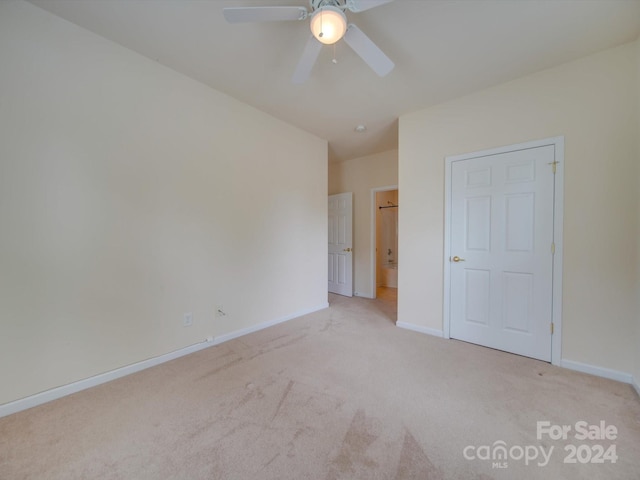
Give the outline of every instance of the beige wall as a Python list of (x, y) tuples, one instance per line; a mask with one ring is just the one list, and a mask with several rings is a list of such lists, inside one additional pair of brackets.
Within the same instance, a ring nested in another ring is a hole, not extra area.
[(532, 75), (400, 118), (399, 178), (402, 213), (400, 217), (399, 321), (437, 330), (443, 329), (443, 259), (444, 157), (560, 135), (565, 135), (564, 273), (562, 358), (567, 360), (631, 373), (637, 344), (632, 334), (638, 321), (638, 270), (635, 260), (638, 248), (638, 93), (636, 44), (629, 44), (552, 69)]
[(373, 297), (375, 293), (372, 288), (374, 273), (371, 258), (371, 226), (372, 205), (371, 192), (373, 188), (398, 185), (398, 155), (396, 150), (341, 162), (329, 164), (329, 194), (353, 192), (353, 212), (354, 268), (354, 290), (358, 296)]
[[(0, 404), (204, 341), (207, 336), (216, 336), (326, 306), (327, 144), (323, 141), (26, 3), (13, 1), (0, 3)], [(193, 327), (182, 327), (183, 313), (193, 312)], [(215, 318), (215, 305), (223, 305), (228, 316)]]

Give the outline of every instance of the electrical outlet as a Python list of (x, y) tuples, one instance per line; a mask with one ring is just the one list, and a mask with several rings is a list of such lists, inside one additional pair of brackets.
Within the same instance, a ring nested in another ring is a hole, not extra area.
[(222, 305), (218, 305), (217, 307), (216, 305), (216, 317), (221, 317), (226, 316), (226, 314)]
[(193, 314), (191, 313), (185, 313), (183, 317), (183, 326), (185, 327), (192, 326), (193, 322)]

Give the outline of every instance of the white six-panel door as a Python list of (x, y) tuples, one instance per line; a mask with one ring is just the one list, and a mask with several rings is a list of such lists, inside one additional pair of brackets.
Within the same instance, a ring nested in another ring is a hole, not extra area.
[(352, 232), (352, 192), (329, 196), (328, 203), (328, 291), (349, 297), (353, 296), (353, 286), (352, 259), (353, 255)]
[(450, 337), (546, 361), (551, 361), (552, 327), (554, 213), (554, 145), (537, 147), (461, 160), (451, 162), (449, 256), (450, 299), (449, 297)]

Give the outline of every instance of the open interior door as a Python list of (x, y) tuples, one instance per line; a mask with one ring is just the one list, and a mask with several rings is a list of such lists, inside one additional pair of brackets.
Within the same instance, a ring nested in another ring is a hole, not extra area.
[(328, 292), (353, 297), (353, 255), (352, 232), (352, 193), (343, 193), (329, 196), (328, 203)]

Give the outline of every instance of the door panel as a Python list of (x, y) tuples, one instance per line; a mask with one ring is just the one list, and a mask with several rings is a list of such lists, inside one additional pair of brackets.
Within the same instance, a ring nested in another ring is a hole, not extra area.
[(491, 196), (483, 196), (480, 197), (465, 198), (466, 204), (465, 214), (466, 218), (466, 250), (487, 252), (490, 248), (491, 203)]
[(465, 305), (466, 321), (480, 325), (489, 327), (490, 309), (490, 270), (468, 269), (464, 269), (465, 281)]
[(551, 248), (553, 240), (554, 176), (550, 163), (554, 162), (554, 146), (549, 145), (455, 161), (451, 162), (450, 301), (450, 337), (547, 361), (551, 360), (552, 277), (553, 256)]
[(504, 329), (529, 334), (533, 334), (531, 326), (532, 321), (533, 279), (533, 275), (529, 273), (503, 272), (503, 309), (502, 307)]

